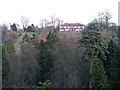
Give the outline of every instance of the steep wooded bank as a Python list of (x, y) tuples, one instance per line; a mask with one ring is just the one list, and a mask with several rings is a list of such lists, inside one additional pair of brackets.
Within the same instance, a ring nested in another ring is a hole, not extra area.
[[(99, 31), (98, 25), (94, 24), (93, 25), (89, 25), (83, 32), (61, 32), (54, 30), (48, 33), (47, 37), (44, 39), (38, 40), (41, 38), (38, 38), (38, 34), (36, 33), (31, 34), (27, 33), (21, 36), (23, 38), (21, 39), (17, 39), (20, 41), (16, 41), (16, 45), (12, 40), (7, 40), (2, 46), (2, 50), (3, 70), (2, 75), (3, 73), (3, 87), (31, 87), (35, 86), (35, 87), (39, 86), (40, 88), (44, 83), (46, 87), (47, 86), (54, 88), (106, 88), (110, 87), (112, 88), (116, 87), (120, 87), (119, 84), (120, 79), (119, 76), (120, 69), (119, 71), (120, 63), (119, 64), (120, 56), (120, 50), (117, 44), (115, 42), (113, 37), (113, 39), (108, 37), (106, 43), (106, 40)], [(19, 45), (19, 50), (18, 48)], [(40, 84), (38, 83), (41, 82)]]

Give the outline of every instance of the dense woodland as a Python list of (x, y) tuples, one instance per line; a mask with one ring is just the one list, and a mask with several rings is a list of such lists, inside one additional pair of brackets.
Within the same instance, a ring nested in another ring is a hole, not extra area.
[[(17, 30), (16, 24), (10, 25), (11, 29), (10, 32), (4, 24), (2, 27), (2, 80), (3, 88), (39, 88), (43, 89), (48, 88), (119, 88), (120, 86), (120, 68), (120, 50), (119, 43), (120, 42), (115, 39), (116, 36), (119, 37), (119, 31), (120, 31), (118, 26), (111, 26), (110, 28), (108, 21), (111, 18), (107, 18), (107, 21), (105, 22), (106, 19), (102, 17), (103, 21), (98, 21), (102, 19), (100, 17), (89, 23), (86, 27), (86, 29), (80, 32), (76, 31), (66, 32), (60, 32), (59, 29), (59, 25), (55, 28), (51, 28), (51, 30), (46, 31), (45, 27), (37, 31), (33, 30), (37, 28), (32, 24), (32, 25), (27, 27), (23, 26), (24, 31), (21, 32)], [(44, 35), (43, 38), (45, 39), (37, 38), (40, 34)]]

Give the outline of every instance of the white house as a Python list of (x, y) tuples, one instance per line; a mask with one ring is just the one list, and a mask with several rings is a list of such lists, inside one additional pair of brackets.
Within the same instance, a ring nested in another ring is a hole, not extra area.
[(78, 23), (65, 23), (61, 25), (60, 26), (59, 32), (60, 31), (81, 31), (85, 29), (85, 25)]

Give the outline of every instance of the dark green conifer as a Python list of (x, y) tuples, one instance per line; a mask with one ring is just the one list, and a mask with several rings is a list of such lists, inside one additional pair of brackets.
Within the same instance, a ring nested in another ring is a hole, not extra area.
[[(103, 62), (103, 64), (99, 64), (101, 65), (100, 68), (98, 66), (99, 70), (101, 67), (103, 71), (104, 72), (105, 67), (103, 66), (105, 66), (104, 63), (106, 61), (106, 53), (108, 53), (107, 49), (107, 45), (104, 38), (103, 38), (99, 32), (99, 29), (97, 24), (91, 24), (93, 25), (89, 25), (87, 29), (81, 33), (83, 34), (81, 41), (80, 39), (79, 47), (83, 47), (84, 48), (84, 52), (82, 54), (80, 63), (79, 67), (80, 65), (79, 69), (80, 67), (81, 71), (85, 63), (89, 62), (89, 66), (88, 64), (89, 69), (89, 73), (86, 74), (89, 75), (90, 78), (88, 79), (89, 81), (85, 83), (89, 83), (89, 86), (85, 86), (90, 88), (94, 87), (98, 87), (93, 85), (101, 84), (101, 80), (103, 80), (103, 84), (105, 82), (106, 84), (103, 86), (106, 87), (109, 85), (107, 83), (109, 83), (105, 80), (107, 80), (107, 77), (101, 77), (106, 75), (105, 74), (105, 73), (100, 73), (102, 74), (98, 76), (98, 78), (102, 78), (98, 80), (93, 82), (93, 79), (91, 82), (91, 80), (94, 76), (91, 76), (91, 74), (95, 75), (93, 74), (93, 70), (98, 70), (94, 68), (96, 67), (93, 67), (95, 60), (98, 60), (98, 57), (101, 61), (99, 62)], [(100, 86), (102, 85), (97, 85)], [(85, 73), (84, 71), (83, 73)], [(95, 83), (96, 82), (98, 83)]]

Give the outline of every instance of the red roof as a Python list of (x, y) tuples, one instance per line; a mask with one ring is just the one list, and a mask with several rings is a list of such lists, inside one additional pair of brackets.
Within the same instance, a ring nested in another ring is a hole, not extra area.
[(76, 23), (65, 23), (60, 26), (80, 26), (84, 24)]

